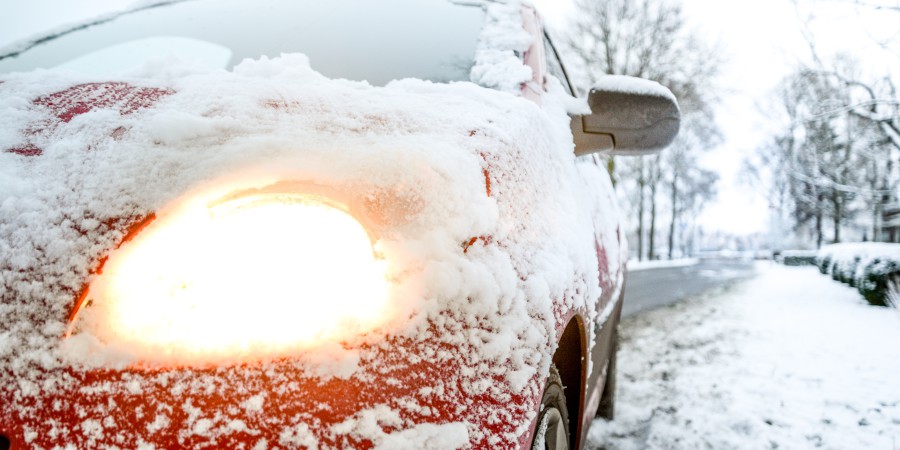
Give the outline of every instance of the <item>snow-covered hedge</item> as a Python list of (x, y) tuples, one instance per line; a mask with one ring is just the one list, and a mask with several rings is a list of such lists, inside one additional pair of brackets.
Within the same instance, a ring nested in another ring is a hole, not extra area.
[(780, 254), (779, 258), (786, 266), (791, 266), (816, 265), (816, 251), (800, 250), (786, 250)]
[(900, 292), (896, 292), (900, 284), (900, 244), (878, 243), (845, 243), (826, 246), (820, 249), (816, 257), (816, 265), (823, 274), (830, 274), (833, 279), (846, 283), (857, 288), (870, 304), (883, 306), (897, 306), (897, 302), (891, 300), (900, 297)]

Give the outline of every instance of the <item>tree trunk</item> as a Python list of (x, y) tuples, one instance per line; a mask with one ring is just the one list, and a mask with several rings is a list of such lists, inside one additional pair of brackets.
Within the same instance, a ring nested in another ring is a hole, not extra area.
[(881, 214), (881, 210), (880, 195), (875, 194), (874, 208), (873, 212), (872, 225), (872, 242), (881, 242), (880, 223)]
[(671, 220), (669, 228), (668, 245), (668, 258), (669, 260), (673, 259), (673, 255), (675, 236), (675, 230), (677, 218), (677, 206), (678, 184), (678, 177), (675, 173), (671, 185)]
[(644, 212), (644, 194), (645, 182), (643, 162), (639, 163), (638, 190), (638, 216), (637, 243), (638, 249), (637, 253), (639, 262), (643, 260), (643, 238), (644, 230), (643, 226)]
[(840, 194), (836, 193), (833, 196), (833, 203), (834, 213), (833, 217), (834, 237), (834, 243), (840, 243), (840, 233), (842, 217), (842, 203), (841, 199)]
[(816, 210), (815, 215), (816, 223), (815, 227), (817, 243), (817, 249), (820, 249), (822, 246), (824, 238), (823, 233), (823, 219), (822, 202), (822, 198), (821, 194), (816, 196)]
[(648, 260), (653, 260), (657, 259), (655, 252), (655, 234), (656, 212), (656, 201), (657, 181), (653, 180), (650, 184), (650, 223), (648, 241)]

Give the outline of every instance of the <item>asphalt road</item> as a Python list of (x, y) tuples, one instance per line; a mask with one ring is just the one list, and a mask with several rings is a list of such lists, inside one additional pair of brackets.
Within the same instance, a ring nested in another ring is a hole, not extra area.
[(667, 305), (704, 292), (710, 289), (732, 282), (752, 277), (755, 273), (753, 259), (715, 257), (702, 259), (695, 265), (678, 267), (651, 268), (629, 271), (627, 280), (622, 315), (626, 317), (648, 310)]

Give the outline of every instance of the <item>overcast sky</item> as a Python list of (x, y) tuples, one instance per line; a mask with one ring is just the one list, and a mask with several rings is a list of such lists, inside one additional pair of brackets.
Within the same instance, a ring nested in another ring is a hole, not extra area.
[[(686, 15), (693, 27), (710, 38), (721, 43), (730, 62), (722, 71), (722, 86), (726, 89), (718, 118), (725, 135), (724, 143), (705, 157), (703, 164), (718, 171), (722, 179), (718, 200), (707, 208), (701, 220), (708, 229), (719, 229), (741, 234), (764, 231), (768, 224), (768, 207), (764, 196), (741, 184), (739, 178), (741, 160), (759, 146), (771, 124), (760, 110), (776, 85), (798, 62), (808, 60), (810, 52), (801, 32), (804, 22), (809, 24), (809, 32), (816, 36), (818, 52), (826, 55), (842, 51), (867, 58), (870, 63), (864, 69), (876, 74), (900, 73), (897, 67), (889, 67), (887, 63), (900, 61), (897, 55), (881, 55), (874, 41), (900, 32), (895, 15), (862, 12), (840, 0), (757, 0), (751, 2), (735, 0), (684, 0)], [(121, 9), (135, 2), (128, 0), (31, 0), (27, 2), (0, 0), (0, 46), (25, 38), (39, 31), (86, 19), (107, 11)], [(562, 27), (573, 12), (570, 0), (533, 0), (552, 27)], [(895, 3), (897, 0), (875, 0)]]

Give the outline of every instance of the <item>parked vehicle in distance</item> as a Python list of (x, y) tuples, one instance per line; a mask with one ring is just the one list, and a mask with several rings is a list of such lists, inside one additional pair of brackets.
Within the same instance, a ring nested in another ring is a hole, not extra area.
[(421, 0), (364, 1), (198, 0), (143, 7), (0, 52), (0, 360), (0, 448), (246, 448), (441, 448), (581, 448), (594, 415), (613, 416), (616, 332), (621, 307), (627, 252), (610, 178), (595, 153), (646, 154), (663, 150), (677, 134), (681, 116), (673, 94), (655, 82), (608, 76), (579, 101), (533, 7), (516, 2)]

